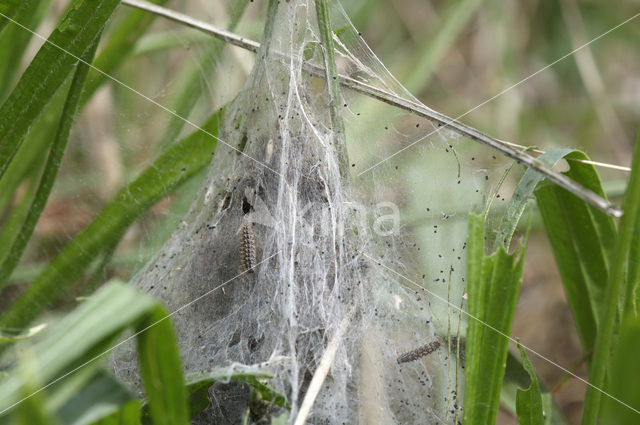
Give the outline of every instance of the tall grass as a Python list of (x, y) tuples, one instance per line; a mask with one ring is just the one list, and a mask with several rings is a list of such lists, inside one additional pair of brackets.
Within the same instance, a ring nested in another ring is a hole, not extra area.
[[(87, 63), (107, 73), (142, 80), (135, 70), (135, 48), (150, 38), (154, 15), (132, 10), (118, 10), (118, 0), (74, 0), (56, 22), (54, 31), (31, 59), (29, 55), (30, 28), (36, 28), (52, 9), (49, 0), (0, 1), (0, 96), (0, 208), (2, 212), (0, 236), (0, 286), (4, 295), (19, 292), (18, 298), (2, 306), (0, 348), (6, 354), (14, 345), (40, 331), (33, 322), (49, 312), (71, 310), (42, 336), (0, 383), (0, 423), (36, 424), (65, 423), (134, 424), (145, 423), (184, 424), (208, 404), (206, 388), (220, 378), (246, 381), (262, 398), (284, 407), (287, 400), (264, 384), (265, 375), (216, 371), (184, 378), (168, 312), (151, 299), (117, 282), (107, 283), (80, 303), (63, 295), (80, 293), (92, 272), (99, 281), (124, 235), (150, 215), (151, 208), (169, 195), (177, 196), (175, 216), (160, 222), (165, 235), (185, 210), (216, 148), (215, 138), (224, 109), (222, 101), (214, 113), (203, 113), (201, 93), (220, 63), (228, 60), (220, 43), (205, 47), (195, 63), (180, 68), (180, 83), (171, 94), (172, 107), (182, 115), (199, 114), (202, 129), (186, 134), (182, 121), (168, 115), (161, 119), (161, 134), (154, 134), (155, 155), (125, 183), (82, 230), (56, 248), (50, 258), (38, 257), (32, 251), (47, 251), (45, 243), (32, 236), (56, 185), (64, 181), (62, 157), (74, 140), (72, 130), (78, 114), (108, 80)], [(537, 355), (521, 346), (516, 357), (508, 349), (526, 257), (526, 240), (510, 253), (511, 241), (522, 218), (538, 213), (553, 251), (582, 351), (594, 355), (588, 358), (588, 386), (583, 413), (583, 424), (638, 422), (640, 372), (634, 365), (638, 355), (640, 279), (639, 269), (640, 137), (635, 143), (631, 173), (623, 198), (624, 215), (619, 223), (529, 170), (522, 176), (500, 224), (495, 244), (485, 246), (486, 216), (469, 215), (467, 272), (469, 321), (465, 381), (464, 424), (494, 424), (501, 404), (524, 424), (565, 423), (559, 408), (551, 402), (551, 394), (534, 370)], [(553, 59), (567, 49), (569, 41), (558, 35), (564, 19), (546, 4), (538, 6), (529, 25), (536, 48), (525, 44), (517, 53), (508, 48), (509, 12), (522, 19), (524, 12), (504, 11), (500, 2), (465, 1), (450, 7), (425, 30), (417, 30), (405, 12), (392, 20), (383, 34), (375, 29), (376, 4), (387, 16), (396, 4), (371, 1), (350, 4), (355, 22), (377, 40), (383, 56), (417, 94), (428, 94), (435, 105), (451, 92), (446, 70), (460, 60), (460, 50), (472, 50), (473, 42), (455, 44), (466, 37), (476, 18), (496, 31), (478, 36), (477, 46), (494, 39), (501, 66), (499, 75), (485, 85), (480, 74), (467, 77), (474, 82), (445, 103), (451, 114), (479, 103), (473, 96), (490, 97), (476, 86), (502, 86), (513, 82), (518, 72), (516, 56), (535, 53), (539, 59)], [(584, 146), (596, 148), (585, 136), (602, 117), (588, 107), (608, 94), (594, 92), (578, 106), (539, 108), (539, 114), (529, 114), (518, 124), (503, 102), (521, 103), (525, 94), (516, 90), (498, 101), (492, 110), (470, 118), (480, 128), (502, 131), (512, 138), (537, 140), (544, 131), (575, 145), (579, 142), (560, 135), (576, 134)], [(135, 332), (146, 399), (139, 400), (101, 368), (104, 354), (126, 330)], [(553, 149), (539, 158), (550, 166), (564, 158), (571, 159), (567, 175), (598, 194), (607, 195), (600, 176), (592, 165), (574, 161), (588, 159), (584, 152)], [(618, 22), (627, 9), (587, 5), (583, 11), (594, 27), (607, 28)], [(13, 278), (30, 266), (34, 257), (44, 262), (36, 277), (16, 292)], [(550, 84), (569, 93), (585, 81), (576, 80), (564, 87), (557, 82), (576, 65), (564, 63), (554, 69)], [(229, 29), (238, 27), (248, 2), (242, 0), (230, 8)], [(623, 41), (623, 49), (631, 49), (633, 30), (625, 28), (613, 38)], [(576, 123), (572, 132), (554, 128), (558, 116)], [(121, 100), (117, 107), (152, 114), (139, 105)], [(615, 141), (613, 159), (623, 159), (624, 141)], [(505, 395), (515, 384), (519, 385), (513, 405), (505, 403)], [(474, 71), (486, 70), (487, 64), (472, 56)], [(325, 1), (317, 1), (319, 15), (327, 13)], [(327, 66), (327, 78), (331, 83), (336, 70)], [(339, 113), (332, 110), (332, 123), (339, 126)], [(331, 46), (331, 37), (324, 29), (324, 43)], [(26, 69), (19, 67), (22, 58), (30, 58)], [(538, 212), (530, 212), (533, 197)]]

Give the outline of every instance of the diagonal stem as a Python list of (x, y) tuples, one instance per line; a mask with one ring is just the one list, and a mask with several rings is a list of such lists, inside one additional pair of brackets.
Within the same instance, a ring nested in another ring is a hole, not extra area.
[[(463, 136), (485, 145), (522, 164), (539, 172), (552, 182), (572, 193), (579, 198), (608, 215), (615, 217), (622, 217), (622, 210), (607, 200), (562, 174), (553, 170), (531, 155), (517, 150), (508, 144), (485, 134), (472, 127), (458, 121), (417, 102), (400, 97), (394, 94), (343, 75), (338, 73), (338, 79), (341, 85), (348, 88), (432, 121), (437, 127), (436, 132), (445, 127)], [(260, 48), (260, 43), (219, 28), (184, 14), (141, 0), (121, 0), (123, 4), (144, 10), (199, 30), (237, 46), (255, 53)], [(321, 78), (325, 78), (325, 71), (321, 68), (308, 63), (303, 63), (303, 70), (311, 75)], [(380, 164), (373, 165), (369, 170)]]

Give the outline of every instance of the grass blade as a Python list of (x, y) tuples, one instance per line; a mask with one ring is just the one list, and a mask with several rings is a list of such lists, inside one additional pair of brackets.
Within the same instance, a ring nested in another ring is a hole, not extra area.
[[(500, 243), (506, 248), (508, 248), (519, 221), (527, 205), (529, 199), (532, 195), (538, 183), (544, 179), (544, 176), (532, 169), (528, 168), (518, 183), (511, 200), (507, 206), (496, 237), (494, 249), (497, 249)], [(568, 154), (573, 151), (569, 149), (553, 149), (536, 158), (549, 167), (553, 167), (557, 162)]]
[(134, 400), (125, 405), (124, 407), (114, 414), (99, 421), (93, 423), (92, 425), (141, 425), (141, 404), (138, 400)]
[(16, 87), (0, 108), (0, 144), (0, 178), (4, 173), (9, 163), (16, 153), (33, 123), (77, 64), (77, 59), (69, 54), (61, 52), (61, 48), (78, 57), (82, 57), (99, 38), (103, 28), (118, 4), (120, 0), (76, 0), (70, 5), (46, 43), (41, 48), (20, 79)]
[[(107, 79), (107, 75), (111, 75), (124, 61), (132, 52), (135, 46), (135, 42), (144, 34), (156, 16), (139, 10), (133, 10), (128, 13), (110, 34), (108, 40), (93, 64), (98, 69), (104, 73), (96, 71), (95, 69), (90, 72), (82, 102), (83, 105)], [(148, 0), (152, 3), (161, 5), (167, 3), (167, 0)]]
[(323, 48), (323, 53), (325, 69), (325, 79), (330, 100), (329, 109), (331, 120), (332, 129), (334, 134), (334, 147), (337, 156), (340, 160), (339, 166), (341, 175), (344, 179), (349, 176), (348, 161), (346, 150), (344, 124), (340, 107), (341, 103), (340, 90), (340, 86), (335, 59), (333, 36), (330, 19), (328, 4), (327, 0), (315, 0), (318, 24)]
[[(5, 0), (0, 3), (0, 13), (6, 17), (14, 18), (23, 11), (28, 9), (32, 6), (33, 0)], [(0, 18), (0, 31), (4, 30), (4, 29), (9, 22), (9, 19), (4, 18)]]
[(516, 407), (518, 418), (520, 425), (544, 425), (543, 409), (541, 391), (538, 380), (532, 365), (527, 357), (523, 348), (518, 342), (518, 347), (520, 351), (522, 362), (525, 369), (528, 373), (530, 378), (530, 386), (525, 389), (517, 389)]
[(629, 268), (629, 261), (634, 262), (638, 258), (629, 258), (630, 253), (638, 253), (632, 250), (633, 232), (637, 231), (638, 215), (640, 211), (640, 131), (636, 140), (633, 156), (631, 176), (625, 194), (623, 202), (623, 208), (624, 214), (620, 221), (620, 228), (618, 236), (615, 240), (615, 249), (611, 258), (612, 268), (608, 278), (604, 299), (604, 311), (595, 342), (593, 359), (589, 375), (590, 385), (587, 390), (583, 415), (583, 425), (596, 425), (598, 418), (602, 394), (599, 389), (603, 388), (607, 372), (611, 365), (610, 361), (611, 347), (614, 336), (617, 332), (616, 325), (616, 319), (619, 315), (619, 298), (621, 293), (626, 294), (627, 273)]
[[(18, 263), (49, 197), (54, 182), (64, 153), (71, 129), (79, 107), (79, 102), (83, 87), (90, 67), (81, 62), (78, 62), (62, 113), (56, 135), (53, 141), (43, 173), (40, 180), (40, 184), (22, 226), (16, 235), (9, 235), (10, 239), (15, 240), (10, 249), (9, 254), (0, 265), (0, 288), (7, 284), (8, 278)], [(99, 35), (84, 54), (82, 58), (85, 62), (91, 63), (99, 40)]]
[[(590, 350), (593, 346), (601, 316), (606, 283), (609, 272), (609, 261), (613, 242), (616, 238), (616, 230), (614, 220), (600, 211), (590, 206), (566, 191), (543, 181), (536, 190), (535, 195), (560, 273), (570, 307), (585, 351)], [(597, 172), (592, 165), (569, 160), (571, 168), (566, 174), (603, 197), (604, 192)], [(588, 159), (582, 152), (574, 151), (565, 157), (580, 159)]]
[[(36, 395), (26, 400), (23, 404), (18, 407), (16, 418), (14, 425), (54, 425), (55, 423), (49, 420), (48, 416), (44, 408), (44, 403), (40, 396)], [(33, 387), (26, 385), (22, 390), (21, 397), (27, 397), (32, 393), (34, 389)]]
[[(50, 333), (33, 347), (38, 380), (47, 384), (49, 398), (59, 398), (69, 392), (65, 384), (77, 385), (77, 376), (88, 381), (98, 373), (100, 362), (112, 348), (115, 340), (126, 329), (135, 326), (138, 345), (140, 366), (143, 383), (149, 399), (152, 417), (154, 424), (188, 425), (186, 395), (178, 351), (171, 323), (163, 307), (150, 297), (140, 293), (128, 286), (114, 282), (104, 287), (50, 329)], [(0, 385), (0, 414), (10, 413), (32, 398), (20, 399), (16, 396), (24, 385), (24, 379), (14, 370)], [(86, 411), (96, 406), (77, 404), (76, 408)]]
[(509, 254), (501, 247), (489, 256), (484, 255), (484, 217), (470, 213), (469, 219), (468, 254), (467, 258), (468, 270), (467, 275), (469, 300), (468, 304), (469, 314), (472, 319), (468, 324), (466, 348), (467, 352), (467, 365), (465, 373), (464, 423), (469, 424), (486, 424), (495, 422), (506, 363), (509, 339), (504, 336), (510, 333), (522, 276), (522, 270), (524, 262), (524, 249), (520, 248), (513, 254)]
[[(78, 279), (94, 259), (115, 240), (118, 240), (130, 224), (149, 208), (202, 169), (210, 162), (216, 143), (207, 133), (197, 130), (164, 153), (145, 171), (135, 180), (120, 191), (87, 228), (72, 241), (65, 248), (44, 270), (0, 319), (0, 328), (22, 328), (26, 326)], [(202, 127), (210, 134), (217, 135), (219, 123), (225, 109), (220, 109)]]
[(179, 353), (171, 322), (167, 317), (165, 309), (157, 305), (140, 323), (136, 330), (141, 332), (138, 336), (138, 348), (141, 373), (154, 425), (172, 425), (189, 424), (189, 413), (187, 405), (187, 393), (183, 381), (182, 370)]
[[(15, 81), (16, 75), (21, 63), (21, 59), (28, 44), (33, 34), (15, 25), (8, 25), (3, 28), (0, 33), (0, 101), (4, 99)], [(27, 27), (33, 29), (35, 29), (44, 16), (50, 5), (50, 0), (22, 0), (21, 6), (17, 11), (13, 18)], [(5, 23), (9, 20), (3, 20)]]
[[(531, 383), (531, 379), (529, 373), (525, 368), (520, 357), (509, 351), (507, 355), (506, 367), (504, 380), (500, 397), (500, 407), (505, 410), (516, 416), (517, 414), (517, 395), (519, 389), (529, 387)], [(542, 392), (542, 402), (545, 424), (548, 425), (566, 425), (566, 422), (558, 405), (553, 400), (550, 393)], [(536, 377), (540, 387), (540, 391), (546, 391), (544, 387)]]
[(74, 396), (59, 409), (57, 411), (57, 416), (62, 424), (75, 425), (88, 425), (114, 414), (119, 411), (126, 405), (135, 399), (134, 395), (112, 376), (105, 371), (100, 370), (86, 385), (78, 390)]
[[(640, 370), (637, 366), (637, 362), (640, 357), (640, 319), (631, 314), (626, 316), (621, 326), (620, 337), (614, 351), (610, 378), (606, 389), (615, 397), (622, 400), (636, 409), (640, 411)], [(630, 425), (638, 423), (639, 415), (630, 409), (624, 408), (612, 398), (606, 398), (603, 403), (602, 422), (607, 424)]]

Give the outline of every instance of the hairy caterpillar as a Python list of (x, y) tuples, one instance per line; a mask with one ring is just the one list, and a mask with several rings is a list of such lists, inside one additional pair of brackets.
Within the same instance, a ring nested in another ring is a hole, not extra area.
[(256, 257), (255, 234), (251, 223), (244, 223), (240, 230), (240, 251), (241, 267), (243, 272), (253, 273), (256, 262)]
[(430, 354), (438, 349), (441, 345), (439, 341), (437, 340), (431, 342), (417, 348), (401, 355), (397, 359), (397, 363), (399, 364), (414, 361), (420, 358)]

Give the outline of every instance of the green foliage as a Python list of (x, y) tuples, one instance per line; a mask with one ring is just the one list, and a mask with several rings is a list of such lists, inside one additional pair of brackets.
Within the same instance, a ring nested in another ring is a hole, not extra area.
[[(69, 7), (65, 15), (59, 22), (56, 28), (25, 71), (16, 87), (0, 108), (0, 144), (0, 179), (4, 174), (10, 161), (15, 155), (28, 132), (31, 125), (67, 78), (77, 63), (77, 58), (85, 56), (98, 40), (107, 21), (119, 3), (119, 0), (76, 0)], [(62, 49), (70, 54), (62, 54)]]
[(74, 239), (41, 273), (25, 292), (7, 311), (0, 319), (0, 328), (23, 328), (63, 293), (65, 289), (73, 285), (95, 258), (107, 247), (122, 236), (130, 224), (150, 207), (198, 172), (208, 164), (215, 147), (215, 140), (212, 136), (217, 135), (218, 125), (225, 110), (221, 109), (210, 117), (203, 127), (204, 131), (197, 130), (172, 147), (160, 157), (134, 181), (122, 189), (85, 230)]
[(464, 413), (464, 422), (469, 425), (494, 423), (498, 408), (502, 383), (505, 370), (510, 332), (521, 281), (524, 261), (524, 249), (521, 245), (514, 254), (508, 254), (502, 246), (490, 255), (484, 255), (484, 217), (472, 213), (469, 218), (467, 265), (468, 311), (470, 319), (467, 330)]
[[(2, 28), (9, 20), (0, 19), (0, 32), (0, 101), (3, 100), (15, 81), (15, 77), (22, 57), (28, 44), (32, 37), (31, 33), (12, 23)], [(29, 28), (33, 28), (37, 26), (50, 6), (50, 0), (22, 0), (18, 9), (12, 18)]]
[(62, 159), (72, 126), (78, 110), (80, 97), (90, 67), (84, 63), (90, 63), (93, 58), (98, 42), (98, 38), (92, 42), (90, 47), (81, 58), (84, 62), (79, 62), (69, 89), (60, 119), (56, 135), (53, 140), (40, 182), (39, 186), (21, 227), (15, 226), (16, 234), (1, 235), (13, 242), (6, 258), (0, 258), (0, 289), (5, 283), (20, 259), (29, 239), (44, 208), (50, 193)]
[(341, 112), (340, 101), (341, 97), (339, 83), (337, 77), (338, 73), (335, 58), (333, 35), (331, 27), (328, 4), (327, 0), (316, 0), (315, 2), (319, 28), (323, 50), (322, 49), (325, 68), (325, 78), (330, 100), (329, 107), (332, 129), (334, 133), (334, 148), (339, 159), (340, 172), (342, 177), (346, 179), (349, 174), (345, 140), (345, 128)]
[[(514, 233), (522, 215), (527, 207), (529, 200), (537, 186), (544, 178), (541, 174), (532, 169), (527, 169), (518, 183), (501, 221), (497, 236), (496, 237), (494, 249), (501, 245), (508, 249)], [(552, 167), (562, 158), (572, 151), (568, 149), (553, 149), (536, 158), (546, 165)]]
[(527, 357), (524, 349), (518, 341), (518, 347), (520, 351), (521, 359), (525, 369), (529, 373), (530, 383), (529, 388), (523, 389), (517, 389), (517, 395), (516, 406), (518, 418), (520, 425), (544, 425), (543, 409), (543, 405), (540, 386), (536, 375), (532, 365)]
[(619, 400), (635, 409), (640, 411), (640, 368), (635, 366), (640, 356), (640, 318), (632, 314), (628, 314), (622, 322), (618, 343), (613, 351), (609, 381), (607, 387), (607, 392), (616, 399), (609, 397), (604, 397), (601, 419), (601, 423), (624, 425), (638, 424), (638, 413), (620, 404)]
[(251, 372), (234, 371), (231, 373), (225, 369), (215, 369), (213, 370), (189, 375), (186, 380), (189, 402), (193, 416), (210, 404), (208, 396), (208, 388), (214, 383), (218, 381), (226, 382), (230, 379), (241, 381), (248, 383), (253, 389), (259, 393), (262, 399), (273, 403), (278, 406), (286, 407), (290, 407), (283, 395), (274, 391), (261, 381), (270, 378), (270, 375)]
[[(566, 191), (546, 182), (542, 182), (535, 192), (538, 205), (562, 279), (577, 329), (586, 352), (593, 347), (603, 307), (602, 301), (604, 297), (612, 245), (616, 238), (616, 231), (613, 219), (585, 203)], [(586, 187), (605, 197), (598, 174), (592, 165), (569, 161), (571, 168), (566, 174)], [(589, 159), (586, 155), (578, 151), (573, 151), (563, 157), (577, 159)]]
[[(620, 297), (628, 292), (625, 288), (637, 286), (637, 282), (628, 280), (638, 278), (637, 272), (629, 272), (638, 266), (631, 264), (637, 261), (637, 247), (632, 250), (632, 244), (637, 238), (632, 235), (639, 231), (638, 223), (640, 211), (640, 131), (636, 140), (633, 157), (631, 176), (624, 196), (623, 207), (624, 214), (620, 221), (620, 227), (610, 259), (611, 270), (608, 276), (605, 293), (602, 301), (603, 314), (596, 338), (593, 359), (589, 374), (590, 385), (587, 390), (585, 401), (585, 409), (583, 415), (583, 424), (596, 424), (598, 420), (601, 399), (607, 373), (611, 368), (611, 347), (619, 345), (616, 336), (619, 332), (621, 309), (626, 303), (620, 301)], [(604, 245), (608, 242), (600, 241)], [(625, 365), (630, 368), (631, 363)]]
[[(136, 330), (144, 388), (148, 397), (154, 424), (188, 424), (188, 413), (182, 371), (172, 327), (164, 308), (149, 297), (119, 283), (111, 283), (97, 292), (49, 330), (44, 337), (33, 346), (33, 360), (30, 369), (39, 383), (46, 392), (47, 397), (40, 406), (46, 413), (63, 412), (67, 418), (79, 416), (81, 412), (69, 412), (79, 408), (86, 413), (102, 403), (103, 397), (91, 397), (94, 393), (112, 389), (114, 384), (108, 380), (91, 381), (96, 377), (102, 360), (111, 350), (119, 335), (126, 329), (132, 327)], [(5, 413), (27, 401), (30, 397), (23, 400), (17, 395), (25, 393), (25, 383), (33, 380), (22, 377), (19, 370), (15, 370), (0, 385), (0, 411)], [(128, 400), (126, 396), (119, 396), (110, 402), (115, 403)], [(90, 387), (101, 382), (101, 386), (90, 391)], [(25, 397), (32, 394), (34, 388), (26, 388), (29, 392)], [(78, 404), (64, 403), (76, 399)], [(46, 394), (40, 390), (37, 394)]]

